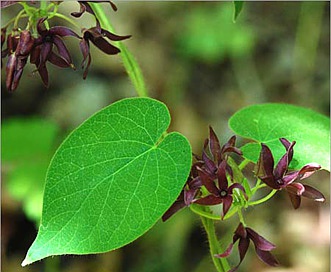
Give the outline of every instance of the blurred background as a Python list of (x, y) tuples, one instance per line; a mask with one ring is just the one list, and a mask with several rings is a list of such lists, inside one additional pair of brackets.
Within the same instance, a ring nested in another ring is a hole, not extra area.
[[(232, 135), (226, 123), (230, 116), (242, 107), (252, 104), (270, 102), (284, 102), (310, 108), (326, 116), (330, 115), (330, 2), (246, 2), (237, 22), (233, 22), (233, 2), (166, 2), (118, 2), (118, 12), (109, 11), (109, 15), (118, 35), (132, 34), (132, 38), (124, 41), (141, 66), (151, 96), (166, 103), (172, 114), (171, 129), (183, 133), (190, 141), (194, 152), (200, 154), (204, 139), (208, 136), (208, 125), (213, 126), (223, 144)], [(55, 272), (96, 271), (124, 272), (214, 271), (209, 254), (207, 241), (198, 217), (187, 210), (183, 210), (165, 223), (159, 222), (146, 234), (131, 244), (112, 252), (97, 255), (53, 257), (21, 269), (21, 263), (36, 234), (41, 212), (43, 187), (46, 169), (54, 152), (66, 135), (93, 113), (119, 99), (137, 95), (122, 66), (120, 56), (107, 56), (92, 46), (92, 62), (87, 79), (83, 80), (80, 65), (82, 59), (77, 40), (68, 37), (66, 41), (78, 70), (53, 68), (49, 63), (50, 87), (45, 89), (38, 75), (33, 74), (34, 67), (27, 65), (17, 90), (13, 93), (8, 93), (5, 88), (5, 73), (3, 68), (1, 81), (2, 161), (1, 203), (2, 207), (1, 256), (2, 271), (10, 272), (31, 271)], [(239, 271), (284, 272), (329, 272), (330, 218), (330, 188), (329, 173), (320, 171), (305, 182), (325, 193), (327, 200), (324, 204), (304, 200), (299, 210), (293, 210), (287, 195), (281, 192), (265, 205), (255, 207), (246, 211), (247, 224), (278, 247), (273, 252), (283, 266), (276, 268), (269, 268), (258, 259), (252, 245)], [(238, 222), (236, 217), (216, 225), (221, 241), (228, 245)], [(20, 6), (12, 6), (1, 10), (1, 24), (3, 25), (18, 12)], [(60, 4), (60, 10), (67, 14), (79, 10), (79, 5), (72, 1)], [(88, 28), (95, 24), (92, 17), (86, 14), (78, 22)], [(234, 253), (229, 260), (234, 266), (239, 261), (238, 254)], [(64, 24), (63, 20), (52, 20), (53, 24)]]

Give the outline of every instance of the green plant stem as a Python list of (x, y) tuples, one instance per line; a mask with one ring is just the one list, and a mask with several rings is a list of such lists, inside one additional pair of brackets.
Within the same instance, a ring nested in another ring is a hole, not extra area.
[[(148, 94), (145, 82), (140, 68), (137, 62), (133, 56), (127, 48), (122, 42), (118, 42), (118, 46), (121, 52), (120, 54), (122, 58), (124, 66), (137, 92), (140, 97), (148, 97)], [(110, 31), (114, 31), (113, 27), (100, 4), (98, 3), (89, 3), (103, 27)]]
[(247, 159), (245, 159), (239, 164), (238, 168), (241, 170), (243, 170), (250, 161)]
[(204, 228), (207, 234), (208, 239), (210, 248), (210, 253), (215, 267), (218, 272), (224, 272), (229, 271), (230, 267), (226, 259), (227, 258), (217, 258), (213, 255), (223, 252), (219, 244), (216, 234), (215, 230), (214, 221), (211, 219), (201, 216), (201, 220)]
[(276, 190), (272, 190), (269, 194), (261, 199), (260, 199), (256, 201), (248, 202), (248, 205), (251, 206), (257, 205), (267, 201), (268, 200), (278, 191)]

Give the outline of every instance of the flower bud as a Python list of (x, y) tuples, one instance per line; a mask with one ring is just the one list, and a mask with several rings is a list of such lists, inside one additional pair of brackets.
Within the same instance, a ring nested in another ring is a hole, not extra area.
[(23, 30), (20, 34), (20, 36), (15, 53), (20, 56), (25, 56), (29, 55), (34, 44), (34, 40), (32, 36), (31, 35), (30, 31), (26, 30)]

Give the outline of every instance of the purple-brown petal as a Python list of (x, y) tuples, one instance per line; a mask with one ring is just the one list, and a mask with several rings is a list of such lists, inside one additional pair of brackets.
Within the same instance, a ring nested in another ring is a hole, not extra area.
[(13, 91), (11, 87), (12, 87), (12, 84), (15, 71), (16, 67), (17, 59), (17, 57), (15, 53), (11, 53), (13, 54), (9, 55), (6, 66), (6, 86), (9, 91)]
[(223, 253), (213, 255), (216, 256), (214, 257), (221, 258), (227, 257), (231, 254), (233, 247), (233, 243), (230, 243), (229, 245)]
[(48, 59), (48, 61), (57, 66), (63, 68), (71, 67), (71, 65), (66, 61), (53, 52), (50, 52)]
[(257, 248), (255, 248), (257, 254), (261, 261), (262, 261), (270, 266), (278, 266), (279, 264), (279, 263), (275, 257), (268, 251), (264, 251)]
[(162, 221), (165, 222), (167, 220), (174, 214), (183, 208), (186, 207), (185, 203), (182, 201), (175, 201), (177, 202), (173, 203), (171, 207), (164, 213), (162, 217)]
[(289, 193), (288, 191), (288, 194), (290, 198), (292, 205), (295, 208), (293, 209), (298, 209), (300, 207), (301, 201), (301, 196), (299, 196), (295, 194)]
[(275, 180), (273, 175), (268, 176), (260, 177), (261, 180), (266, 184), (273, 189), (279, 190), (281, 188), (280, 184), (278, 184)]
[(107, 37), (109, 39), (113, 41), (119, 41), (127, 39), (131, 37), (131, 35), (121, 36), (115, 34), (108, 31), (104, 29), (101, 29), (101, 33), (102, 35)]
[(227, 163), (224, 159), (220, 164), (217, 170), (217, 176), (219, 188), (220, 191), (227, 191), (228, 189), (228, 181), (226, 175), (226, 169)]
[(233, 197), (231, 195), (227, 195), (227, 196), (223, 198), (223, 210), (222, 219), (223, 219), (225, 215), (226, 215), (229, 210), (231, 206), (233, 201)]
[(282, 183), (282, 187), (285, 187), (290, 184), (298, 178), (299, 172), (300, 171), (294, 171), (289, 173), (288, 173), (281, 179), (283, 184)]
[(287, 185), (285, 188), (289, 193), (294, 194), (300, 196), (302, 195), (305, 190), (304, 184), (303, 186), (301, 183), (294, 183)]
[(42, 80), (44, 85), (48, 88), (49, 87), (49, 83), (48, 74), (47, 68), (45, 64), (42, 64), (38, 66), (38, 72)]
[(24, 56), (29, 55), (34, 45), (34, 40), (32, 36), (31, 35), (30, 31), (26, 30), (24, 30), (20, 33), (20, 37), (15, 52), (17, 55)]
[(319, 164), (315, 163), (309, 163), (302, 167), (298, 174), (299, 179), (301, 180), (307, 178), (313, 174), (314, 173), (322, 167)]
[(82, 39), (81, 38), (83, 37), (81, 37), (71, 29), (67, 27), (61, 26), (54, 26), (49, 29), (48, 34), (52, 36), (58, 36), (62, 37), (71, 36)]
[(118, 54), (121, 51), (116, 47), (107, 42), (104, 38), (100, 37), (99, 38), (91, 39), (91, 42), (102, 51), (107, 54), (112, 55)]
[(292, 143), (285, 138), (281, 138), (279, 139), (280, 141), (288, 152), (288, 156), (289, 164), (292, 160), (293, 156), (293, 148), (296, 143), (294, 140)]
[(50, 53), (52, 50), (53, 44), (48, 42), (43, 44), (42, 43), (40, 54), (40, 65), (44, 65), (46, 62), (48, 58)]
[(325, 198), (323, 194), (319, 191), (312, 187), (308, 185), (304, 185), (305, 190), (302, 194), (302, 196), (312, 199), (319, 202), (324, 202), (325, 200)]
[(203, 197), (193, 201), (195, 203), (202, 205), (206, 205), (210, 206), (215, 205), (222, 203), (223, 200), (219, 197), (212, 195), (207, 195), (209, 196)]
[(77, 18), (79, 18), (86, 10), (85, 4), (84, 6), (83, 4), (79, 2), (80, 7), (80, 11), (78, 12), (72, 12), (71, 15)]
[(199, 175), (201, 182), (202, 185), (205, 186), (208, 191), (216, 196), (217, 196), (219, 191), (214, 182), (213, 179), (210, 178), (209, 174), (202, 170), (203, 169), (198, 168), (199, 172)]
[(257, 233), (252, 229), (248, 227), (247, 226), (246, 230), (248, 234), (248, 237), (251, 239), (255, 246), (257, 248), (264, 251), (269, 251), (276, 248), (276, 246)]
[(250, 242), (250, 240), (248, 238), (244, 239), (246, 238), (241, 238), (239, 241), (239, 245), (238, 245), (240, 260), (239, 265), (238, 263), (237, 268), (242, 262), (247, 252)]
[(261, 149), (259, 161), (258, 166), (259, 166), (258, 173), (257, 171), (258, 176), (273, 176), (274, 160), (271, 151), (268, 146), (262, 143), (261, 145)]
[(288, 153), (288, 152), (286, 152), (279, 161), (274, 170), (274, 176), (276, 180), (281, 179), (285, 174), (288, 169), (289, 162)]
[(214, 161), (209, 158), (205, 152), (204, 150), (202, 153), (202, 158), (205, 164), (205, 167), (208, 173), (213, 174), (215, 174), (217, 170), (217, 166), (216, 168)]
[(220, 162), (221, 160), (221, 152), (219, 140), (211, 126), (209, 126), (209, 145), (210, 151), (213, 156), (214, 161)]
[(63, 41), (59, 37), (55, 36), (53, 38), (53, 42), (55, 45), (57, 49), (59, 56), (64, 59), (65, 62), (67, 62), (68, 66), (73, 66), (72, 60), (70, 54)]

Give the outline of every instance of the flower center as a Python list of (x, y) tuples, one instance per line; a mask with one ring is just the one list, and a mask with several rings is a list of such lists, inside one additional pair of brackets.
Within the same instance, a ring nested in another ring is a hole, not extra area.
[(220, 192), (220, 195), (221, 197), (225, 197), (227, 195), (227, 191), (223, 190)]

